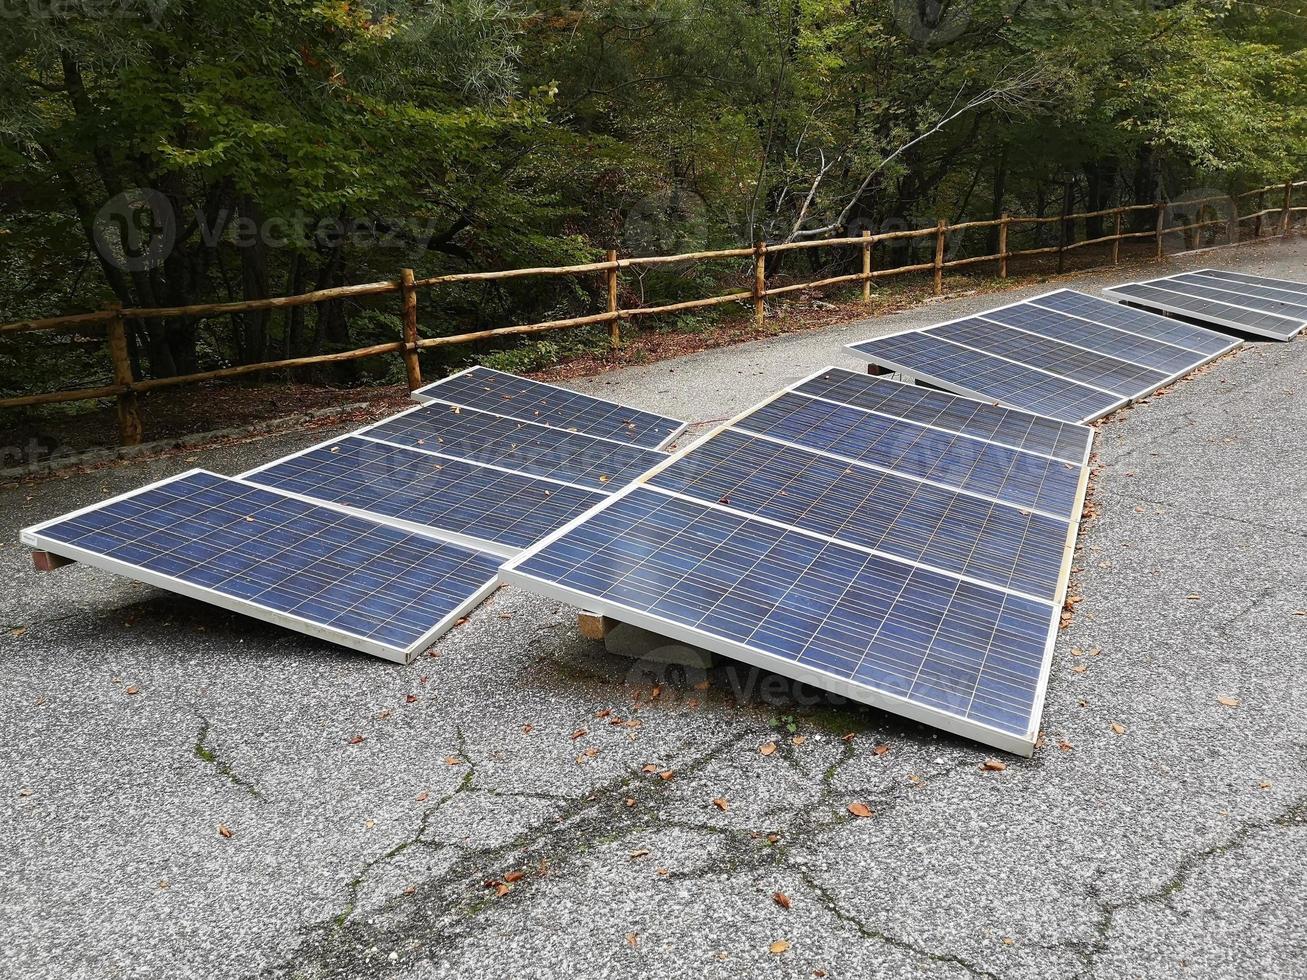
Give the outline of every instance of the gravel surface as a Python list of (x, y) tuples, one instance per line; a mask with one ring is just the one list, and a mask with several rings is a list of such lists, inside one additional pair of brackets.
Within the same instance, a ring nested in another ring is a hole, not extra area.
[[(578, 637), (573, 609), (505, 588), (409, 668), (386, 664), (81, 566), (36, 575), (17, 529), (194, 465), (232, 474), (330, 435), (294, 434), (52, 479), (0, 492), (0, 567), (5, 577), (0, 655), (0, 819), (5, 829), (0, 934), (8, 978), (465, 977), (1299, 977), (1307, 975), (1307, 677), (1307, 339), (1288, 344), (1254, 343), (1100, 426), (1094, 518), (1084, 527), (1072, 591), (1084, 598), (1057, 645), (1043, 718), (1045, 743), (1029, 761), (1007, 756), (1005, 771), (982, 771), (985, 748), (725, 662), (707, 673), (625, 661)], [(1000, 300), (963, 295), (891, 317), (695, 355), (576, 382), (582, 389), (702, 423), (735, 414), (771, 391), (829, 363), (856, 366), (840, 345), (879, 332), (965, 315)], [(1297, 240), (1172, 260), (1177, 269), (1211, 264), (1307, 279), (1307, 243)], [(1119, 271), (1058, 281), (1087, 291), (1132, 276)], [(1051, 287), (1013, 289), (1002, 301)]]

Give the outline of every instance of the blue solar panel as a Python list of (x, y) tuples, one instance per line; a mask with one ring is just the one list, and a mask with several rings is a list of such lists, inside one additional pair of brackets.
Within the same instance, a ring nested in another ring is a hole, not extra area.
[(1125, 397), (1132, 398), (1157, 388), (1167, 380), (1167, 375), (1136, 364), (1132, 364), (1064, 343), (1010, 328), (980, 317), (931, 327), (925, 334), (998, 356)]
[(391, 659), (405, 661), (493, 587), (501, 558), (391, 527), (203, 471), (194, 471), (23, 532), (25, 543), (298, 630)]
[[(1293, 302), (1303, 302), (1307, 295), (1307, 283), (1216, 269), (1195, 270), (1195, 274), (1210, 278), (1260, 288), (1254, 295), (1265, 295), (1271, 298), (1283, 297)], [(1260, 289), (1267, 290), (1263, 294)]]
[(918, 332), (909, 332), (850, 345), (850, 349), (870, 361), (962, 394), (992, 399), (1003, 404), (1069, 422), (1082, 422), (1102, 416), (1125, 403), (1126, 399), (978, 351)]
[(787, 392), (760, 407), (736, 423), (740, 429), (791, 442), (803, 447), (935, 482), (970, 493), (988, 496), (1023, 508), (1036, 508), (1061, 517), (1069, 516), (1075, 506), (1080, 466), (885, 417), (867, 411)]
[(1086, 459), (1094, 431), (1090, 428), (1018, 410), (1010, 409), (919, 386), (909, 385), (845, 370), (832, 368), (796, 386), (794, 391), (988, 441), (1024, 451), (1046, 454), (1062, 461), (1082, 464)]
[(1249, 309), (1231, 302), (1234, 297), (1220, 291), (1162, 279), (1143, 283), (1123, 284), (1107, 288), (1104, 292), (1123, 301), (1194, 318), (1203, 322), (1283, 340), (1290, 339), (1304, 328), (1304, 320), (1297, 317), (1288, 317), (1275, 313)]
[(443, 403), (433, 403), (361, 430), (358, 434), (399, 446), (425, 449), (471, 461), (499, 466), (530, 475), (564, 481), (608, 493), (624, 485), (666, 458), (663, 453)]
[(1069, 531), (1068, 522), (890, 474), (858, 466), (727, 429), (673, 463), (650, 479), (652, 486), (876, 550), (895, 557), (1021, 592), (1052, 603), (1056, 599)]
[(1227, 336), (1217, 332), (1145, 311), (1127, 308), (1115, 303), (1069, 290), (1063, 290), (1030, 299), (1031, 304), (1078, 316), (1144, 337), (1181, 347), (1212, 357), (1230, 349), (1238, 344)]
[(514, 473), (350, 436), (283, 460), (245, 475), (244, 479), (277, 489), (364, 510), (376, 514), (519, 549), (529, 546), (604, 499), (603, 494)]
[(1307, 295), (1299, 294), (1260, 285), (1238, 282), (1201, 273), (1175, 275), (1170, 280), (1177, 283), (1202, 287), (1202, 295), (1208, 295), (1212, 289), (1228, 297), (1229, 302), (1252, 309), (1275, 313), (1292, 318), (1300, 319), (1307, 318)]
[(559, 387), (480, 367), (475, 367), (418, 390), (413, 396), (421, 400), (441, 400), (514, 418), (648, 448), (659, 448), (685, 427), (682, 422), (578, 393)]
[(1207, 361), (1207, 356), (1182, 348), (1030, 304), (1019, 305), (983, 313), (985, 319), (1035, 333), (1039, 335), (1152, 369), (1160, 379), (1142, 390), (1150, 390), (1162, 384), (1166, 378), (1185, 373)]
[(1036, 733), (1041, 674), (1058, 615), (1056, 607), (702, 504), (638, 487), (616, 497), (586, 520), (504, 567), (508, 581), (707, 645), (837, 692), (1027, 753)]

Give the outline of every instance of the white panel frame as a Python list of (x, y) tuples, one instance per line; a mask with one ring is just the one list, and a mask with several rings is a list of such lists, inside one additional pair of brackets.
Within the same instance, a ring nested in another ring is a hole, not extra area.
[[(637, 480), (562, 527), (501, 567), (503, 581), (531, 592), (695, 646), (910, 719), (1024, 757), (1032, 756), (1039, 734), (1043, 708), (1088, 485), (1090, 466), (1081, 465), (1075, 505), (1068, 527), (1058, 585), (1053, 603), (1035, 600), (1049, 607), (1049, 627), (1043, 650), (1043, 658), (1032, 701), (1030, 726), (1023, 736), (863, 685), (813, 666), (797, 663), (694, 627), (688, 627), (626, 605), (551, 582), (522, 571), (520, 566), (602, 511), (641, 488), (664, 496), (685, 500), (706, 509), (739, 513), (728, 508), (654, 488), (648, 482), (657, 474), (748, 415), (831, 368), (822, 368), (697, 438)], [(759, 517), (757, 519), (818, 540), (837, 540)], [(872, 550), (838, 539), (840, 545), (864, 552)], [(954, 578), (964, 578), (954, 573), (939, 573)], [(997, 592), (1009, 591), (982, 583)], [(909, 566), (915, 564), (884, 555)]]
[[(493, 577), (407, 648), (398, 647), (262, 605), (252, 600), (239, 598), (162, 573), (156, 572), (45, 536), (42, 530), (196, 474), (210, 475), (285, 497), (294, 496), (266, 487), (194, 468), (32, 526), (20, 531), (20, 543), (33, 549), (47, 552), (174, 593), (395, 663), (407, 664), (498, 588), (501, 579)], [(309, 502), (328, 510), (347, 513), (346, 509), (314, 500)], [(379, 524), (371, 515), (350, 513)], [(452, 544), (426, 534), (439, 543)]]
[[(652, 451), (663, 451), (686, 431), (690, 423), (608, 399), (545, 382), (537, 381), (479, 365), (472, 365), (437, 381), (431, 382), (412, 392), (410, 398), (424, 404), (437, 403), (456, 404), (460, 407), (519, 421), (530, 421), (454, 402), (449, 399), (426, 394), (426, 389), (434, 387), (477, 370), (488, 371), (502, 376), (530, 382), (627, 410), (655, 416), (679, 424), (672, 433), (655, 446), (645, 446), (588, 433), (581, 433), (593, 438)], [(536, 422), (535, 424), (560, 431), (571, 432), (571, 430)]]
[[(1262, 276), (1237, 270), (1227, 270), (1208, 267), (1192, 270), (1192, 274), (1201, 275), (1228, 283), (1243, 285), (1257, 285), (1301, 298), (1307, 303), (1307, 282), (1296, 280)], [(1244, 276), (1256, 281), (1248, 282), (1238, 279), (1224, 278), (1228, 276)], [(1283, 288), (1285, 284), (1300, 287), (1301, 291)]]
[(1241, 333), (1251, 334), (1283, 342), (1291, 340), (1307, 327), (1307, 320), (1299, 320), (1232, 302), (1208, 300), (1206, 302), (1219, 302), (1223, 305), (1298, 325), (1286, 335), (1255, 326), (1236, 322), (1228, 318), (1205, 312), (1200, 314), (1173, 304), (1165, 303), (1154, 299), (1135, 296), (1117, 291), (1121, 286), (1143, 285), (1179, 296), (1205, 301), (1204, 297), (1186, 293), (1179, 288), (1185, 284), (1172, 282), (1171, 286), (1163, 285), (1174, 278), (1168, 277), (1122, 283), (1101, 289), (1104, 294), (1125, 305), (1152, 311), (1160, 310), (1180, 318), (1187, 322), (1196, 321), (1213, 324)]

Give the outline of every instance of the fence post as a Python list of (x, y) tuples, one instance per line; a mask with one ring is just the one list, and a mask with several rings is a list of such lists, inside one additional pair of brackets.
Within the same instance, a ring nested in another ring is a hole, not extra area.
[(1265, 190), (1258, 193), (1256, 205), (1257, 213), (1255, 217), (1253, 237), (1258, 240), (1262, 235), (1263, 221), (1265, 206)]
[(108, 350), (111, 360), (115, 384), (126, 388), (117, 397), (117, 416), (121, 445), (128, 446), (139, 445), (142, 440), (142, 428), (137, 395), (131, 387), (134, 380), (127, 342), (125, 324), (120, 307), (114, 307), (114, 315), (107, 323), (106, 329)]
[(755, 325), (761, 328), (765, 317), (765, 295), (766, 291), (765, 274), (765, 261), (766, 246), (765, 241), (760, 240), (755, 244), (754, 253), (754, 281), (753, 285), (754, 313)]
[[(606, 271), (607, 295), (607, 311), (614, 314), (619, 310), (618, 301), (618, 275), (617, 258), (618, 254), (616, 249), (608, 249), (606, 255), (606, 261), (611, 265)], [(609, 325), (610, 347), (614, 349), (619, 348), (621, 341), (621, 328), (619, 319), (613, 319)]]
[(1156, 248), (1155, 259), (1159, 262), (1163, 261), (1164, 251), (1164, 243), (1165, 203), (1160, 201), (1158, 202), (1156, 210), (1155, 228)]
[(861, 248), (862, 268), (862, 304), (870, 304), (870, 288), (872, 265), (872, 250), (873, 244), (870, 240), (871, 234), (869, 230), (862, 230), (861, 235), (863, 240)]
[(1007, 212), (1003, 212), (1000, 219), (998, 241), (999, 263), (999, 276), (1005, 280), (1008, 276), (1008, 237), (1010, 216)]
[(1230, 195), (1231, 213), (1228, 222), (1228, 230), (1227, 232), (1228, 244), (1237, 244), (1241, 238), (1241, 230), (1239, 208), (1239, 198), (1233, 194)]
[(1289, 232), (1291, 220), (1291, 207), (1293, 184), (1291, 180), (1286, 182), (1284, 192), (1283, 207), (1280, 234), (1285, 237)]
[(935, 296), (942, 295), (943, 289), (943, 271), (947, 230), (948, 224), (946, 219), (939, 219), (937, 223), (935, 247), (934, 268), (934, 281), (933, 286)]
[(419, 355), (417, 346), (418, 338), (417, 297), (414, 270), (405, 267), (401, 272), (400, 282), (402, 302), (403, 338), (404, 347), (402, 353), (410, 392), (415, 391), (422, 386)]
[(1122, 231), (1122, 212), (1118, 208), (1114, 213), (1114, 235), (1112, 247), (1112, 261), (1113, 265), (1118, 265), (1120, 258), (1120, 247)]
[(1065, 206), (1058, 224), (1057, 267), (1057, 272), (1060, 276), (1064, 271), (1065, 263), (1065, 249), (1067, 242), (1067, 237), (1068, 213)]

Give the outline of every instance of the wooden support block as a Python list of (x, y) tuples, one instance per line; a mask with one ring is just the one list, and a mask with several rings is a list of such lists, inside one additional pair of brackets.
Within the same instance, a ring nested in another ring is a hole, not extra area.
[(74, 564), (75, 560), (41, 550), (32, 550), (32, 558), (35, 569), (40, 572), (49, 572), (68, 565)]
[(617, 621), (593, 612), (582, 611), (577, 616), (580, 633), (586, 638), (593, 641), (603, 641), (611, 630), (619, 625)]

